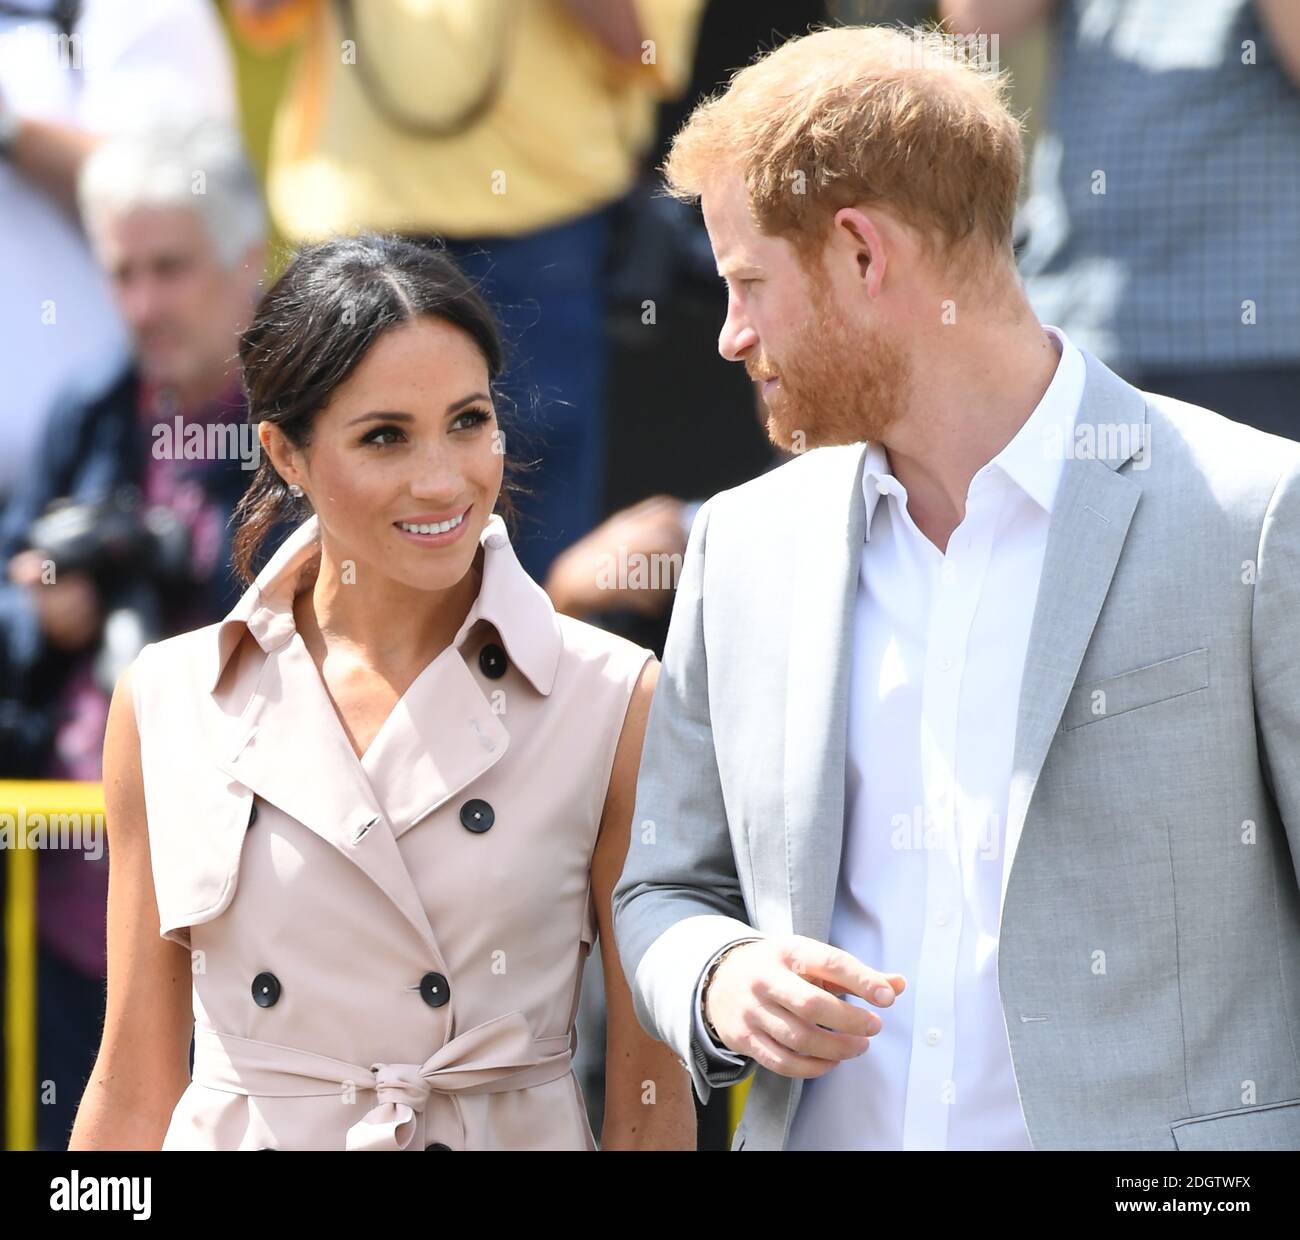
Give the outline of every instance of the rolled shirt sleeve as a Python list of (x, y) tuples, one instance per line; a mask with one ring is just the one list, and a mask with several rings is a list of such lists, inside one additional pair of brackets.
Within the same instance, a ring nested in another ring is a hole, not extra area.
[[(734, 1084), (750, 1076), (758, 1064), (752, 1058), (736, 1053), (714, 1041), (705, 1024), (703, 1010), (703, 982), (711, 968), (725, 953), (741, 943), (759, 941), (759, 935), (753, 938), (739, 939), (722, 947), (707, 962), (696, 983), (694, 994), (694, 1040), (693, 1053), (699, 1067), (719, 1086)], [(736, 1068), (734, 1077), (727, 1073), (728, 1066)]]

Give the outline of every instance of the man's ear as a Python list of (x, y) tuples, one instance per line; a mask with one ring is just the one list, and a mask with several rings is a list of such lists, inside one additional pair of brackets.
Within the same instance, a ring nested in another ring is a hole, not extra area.
[(878, 224), (873, 215), (855, 207), (844, 207), (837, 211), (833, 220), (832, 246), (836, 251), (853, 260), (858, 277), (863, 283), (868, 296), (874, 298), (879, 295), (887, 267), (886, 234), (883, 220)]

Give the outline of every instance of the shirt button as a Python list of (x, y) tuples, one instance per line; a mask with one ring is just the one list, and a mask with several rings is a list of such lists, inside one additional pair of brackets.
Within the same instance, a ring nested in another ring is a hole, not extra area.
[(498, 679), (505, 675), (507, 664), (505, 650), (498, 643), (488, 643), (481, 650), (479, 654), (479, 662), (480, 668), (484, 675), (492, 679)]
[(926, 1032), (926, 1040), (929, 1045), (934, 1046), (938, 1044), (942, 1038), (942, 1034), (939, 1029), (933, 1028)]
[(948, 914), (944, 912), (941, 912), (936, 915), (936, 923), (941, 927), (948, 925), (949, 919)]
[(953, 660), (950, 658), (945, 658), (941, 664), (941, 668), (945, 671), (950, 670), (953, 664)]
[(261, 972), (253, 979), (252, 988), (252, 995), (255, 1003), (259, 1006), (265, 1008), (272, 1006), (278, 1001), (281, 993), (281, 986), (275, 975), (270, 972)]
[(449, 985), (444, 975), (436, 972), (429, 972), (422, 977), (419, 988), (421, 996), (428, 1005), (435, 1008), (445, 1005), (449, 999)]
[(888, 486), (882, 481), (877, 481), (875, 485), (877, 492), (882, 496), (888, 494)]
[(472, 799), (463, 804), (459, 812), (459, 816), (463, 826), (472, 832), (479, 833), (486, 832), (494, 825), (494, 812), (492, 806), (484, 800), (478, 799)]
[(425, 1151), (450, 1151), (452, 1147), (442, 1142), (433, 1142), (425, 1147)]

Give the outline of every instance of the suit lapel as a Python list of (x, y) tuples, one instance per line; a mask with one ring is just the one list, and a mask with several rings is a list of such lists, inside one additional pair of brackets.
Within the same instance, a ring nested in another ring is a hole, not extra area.
[(815, 476), (815, 518), (806, 527), (810, 534), (799, 546), (792, 591), (785, 722), (784, 813), (792, 932), (825, 941), (829, 933), (843, 838), (845, 759), (853, 617), (865, 531), (865, 510), (860, 479), (867, 446), (857, 444), (816, 450), (825, 455)]
[(1149, 450), (1145, 401), (1140, 392), (1117, 377), (1093, 356), (1085, 352), (1086, 380), (1076, 424), (1074, 450), (1067, 456), (1054, 505), (1023, 673), (1005, 833), (1002, 890), (1003, 907), (1016, 852), (1037, 782), (1108, 592), (1141, 491), (1139, 484), (1115, 471), (1139, 450)]
[[(826, 941), (830, 928), (843, 833), (845, 754), (853, 618), (865, 529), (861, 476), (867, 448), (860, 445), (816, 451), (826, 454), (815, 480), (813, 537), (799, 549), (792, 589), (785, 728), (784, 807), (792, 932)], [(1004, 844), (1003, 898), (1036, 784), (1110, 586), (1140, 494), (1140, 485), (1116, 471), (1139, 451), (1150, 450), (1143, 395), (1085, 351), (1086, 379), (1075, 432), (1054, 504), (1023, 676)]]
[[(808, 500), (814, 505), (813, 537), (798, 549), (792, 588), (785, 727), (784, 808), (791, 931), (824, 942), (829, 938), (844, 830), (844, 780), (854, 614), (865, 532), (865, 504), (860, 486), (867, 445), (827, 450), (824, 472), (814, 475)], [(1083, 456), (1068, 456), (1055, 500), (1022, 683), (1006, 833), (1003, 897), (1033, 792), (1115, 571), (1140, 493), (1140, 486), (1115, 471), (1141, 447), (1149, 448), (1145, 403), (1141, 394), (1085, 351), (1086, 381), (1076, 427), (1082, 427)], [(786, 1099), (782, 1145), (786, 1141), (804, 1082), (794, 1078)], [(1140, 426), (1140, 439), (1113, 431)]]

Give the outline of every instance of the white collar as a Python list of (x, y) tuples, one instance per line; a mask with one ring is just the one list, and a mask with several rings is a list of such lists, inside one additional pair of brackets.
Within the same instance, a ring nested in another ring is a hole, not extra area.
[[(511, 545), (503, 519), (496, 513), (491, 514), (479, 538), (484, 557), (480, 590), (452, 644), (461, 647), (480, 618), (494, 625), (511, 659), (540, 693), (550, 694), (563, 645), (557, 617), (548, 595), (521, 567)], [(319, 554), (319, 517), (313, 513), (286, 538), (223, 621), (214, 627), (205, 682), (213, 692), (244, 631), (249, 631), (268, 654), (288, 641), (296, 630), (292, 604), (300, 571)]]
[[(1044, 324), (1043, 329), (1059, 344), (1060, 357), (1053, 377), (1042, 398), (1015, 436), (976, 475), (998, 469), (1050, 515), (1059, 484), (1083, 393), (1086, 371), (1083, 355), (1060, 328)], [(881, 442), (868, 443), (861, 480), (866, 508), (865, 530), (868, 541), (875, 506), (882, 495), (893, 493), (901, 503), (906, 501), (906, 490), (890, 471), (887, 453)]]

